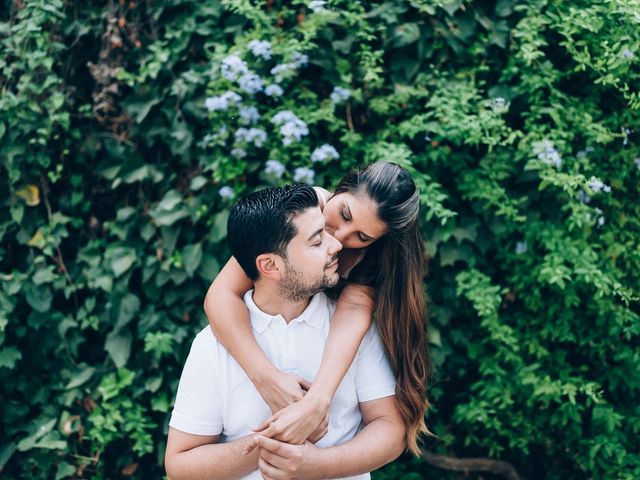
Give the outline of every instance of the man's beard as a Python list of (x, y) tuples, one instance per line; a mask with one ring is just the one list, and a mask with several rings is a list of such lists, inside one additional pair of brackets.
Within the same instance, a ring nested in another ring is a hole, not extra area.
[[(328, 274), (326, 266), (322, 277), (310, 282), (304, 280), (303, 274), (291, 266), (285, 258), (285, 276), (280, 284), (280, 292), (283, 297), (290, 301), (299, 301), (307, 299), (326, 288), (330, 288), (336, 285), (339, 279), (338, 275), (334, 273)], [(327, 265), (331, 265), (338, 257), (334, 257)]]

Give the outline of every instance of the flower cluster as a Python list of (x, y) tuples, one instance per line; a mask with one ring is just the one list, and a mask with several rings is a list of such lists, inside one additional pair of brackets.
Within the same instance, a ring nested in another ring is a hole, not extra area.
[(281, 178), (286, 170), (285, 166), (277, 160), (268, 160), (265, 165), (264, 173), (267, 175), (272, 176), (276, 178)]
[(302, 137), (308, 135), (309, 131), (306, 123), (297, 117), (293, 112), (287, 110), (285, 111), (281, 111), (274, 115), (271, 120), (273, 124), (280, 127), (280, 132), (283, 137), (283, 145), (287, 146), (296, 141), (300, 141)]
[(244, 125), (252, 125), (256, 123), (260, 118), (259, 112), (255, 106), (250, 106), (246, 107), (241, 107), (239, 110), (240, 123)]
[(324, 5), (325, 6), (327, 2), (324, 0), (313, 0), (309, 3), (308, 7), (315, 13), (319, 13), (325, 11)]
[(634, 53), (630, 50), (628, 49), (624, 49), (626, 50), (623, 50), (622, 55), (625, 59), (629, 59), (629, 60), (634, 58)]
[(343, 102), (349, 99), (351, 94), (349, 90), (342, 87), (336, 86), (330, 95), (331, 102), (335, 105)]
[(252, 95), (260, 91), (264, 88), (264, 83), (260, 76), (252, 72), (248, 72), (239, 78), (238, 83), (239, 87), (244, 91)]
[(535, 142), (533, 145), (533, 152), (539, 160), (548, 165), (552, 165), (558, 168), (562, 165), (562, 159), (557, 151), (554, 146), (553, 142), (547, 139), (540, 142)]
[(240, 104), (242, 100), (241, 96), (235, 92), (231, 91), (228, 91), (223, 94), (219, 96), (215, 96), (209, 97), (205, 99), (205, 108), (209, 111), (222, 111), (227, 110), (230, 106), (234, 106)]
[(328, 144), (324, 144), (314, 150), (311, 156), (311, 161), (315, 163), (318, 162), (323, 162), (329, 160), (337, 160), (340, 156), (336, 149), (332, 146)]
[(235, 139), (236, 143), (241, 143), (252, 144), (256, 147), (262, 147), (266, 141), (267, 135), (265, 131), (259, 128), (251, 128), (249, 129), (240, 127), (235, 133)]
[(236, 81), (240, 77), (245, 74), (249, 72), (249, 70), (246, 64), (238, 55), (232, 54), (223, 59), (221, 66), (221, 73), (223, 77), (231, 81)]
[(224, 186), (219, 189), (219, 190), (218, 194), (224, 199), (230, 199), (234, 197), (234, 192), (232, 188), (228, 186)]
[(313, 184), (315, 176), (315, 172), (311, 169), (306, 167), (299, 167), (294, 170), (294, 174), (293, 178), (294, 182), (299, 183), (305, 183), (311, 185)]
[(276, 84), (270, 84), (264, 89), (264, 93), (268, 96), (273, 97), (280, 97), (284, 93), (282, 87)]
[(282, 63), (275, 66), (270, 70), (271, 75), (273, 75), (277, 83), (279, 83), (285, 78), (292, 75), (296, 70), (305, 66), (308, 62), (308, 56), (299, 52), (295, 51), (291, 54), (291, 63)]
[(584, 190), (580, 190), (577, 195), (578, 200), (582, 203), (585, 204), (586, 204), (590, 203), (591, 199), (591, 198)]
[(610, 186), (603, 183), (599, 178), (594, 177), (593, 176), (589, 182), (588, 181), (588, 186), (593, 192), (598, 193), (601, 191), (607, 193), (611, 192), (611, 188)]
[(516, 243), (516, 248), (515, 250), (516, 254), (520, 255), (526, 253), (528, 249), (527, 243), (523, 241), (521, 241)]
[(272, 52), (271, 49), (271, 43), (268, 41), (263, 41), (255, 39), (249, 42), (247, 46), (251, 52), (254, 56), (263, 58), (265, 60), (271, 59)]

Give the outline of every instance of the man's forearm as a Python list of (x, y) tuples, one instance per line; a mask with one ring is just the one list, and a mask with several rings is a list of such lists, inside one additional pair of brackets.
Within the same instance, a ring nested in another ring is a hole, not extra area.
[(244, 450), (253, 436), (249, 436), (232, 442), (226, 443), (205, 444), (185, 451), (172, 454), (166, 461), (167, 476), (169, 480), (213, 480), (226, 480), (237, 479), (258, 468), (258, 455), (256, 450), (249, 454), (244, 454)]
[(371, 422), (351, 440), (336, 446), (317, 449), (317, 465), (322, 474), (322, 478), (336, 478), (359, 475), (379, 468), (397, 458), (403, 451), (405, 447), (405, 430), (403, 425), (392, 419), (386, 417), (382, 417)]

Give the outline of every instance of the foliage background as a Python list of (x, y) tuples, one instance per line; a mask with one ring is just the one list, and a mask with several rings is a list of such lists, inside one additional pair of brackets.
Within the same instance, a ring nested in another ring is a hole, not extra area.
[[(322, 8), (317, 2), (154, 0), (142, 1), (0, 0), (0, 377), (0, 478), (160, 478), (169, 409), (192, 337), (205, 323), (201, 303), (207, 286), (227, 257), (224, 222), (232, 199), (252, 189), (309, 177), (312, 168), (316, 184), (331, 187), (349, 167), (383, 158), (409, 167), (420, 187), (431, 263), (426, 285), (431, 299), (429, 338), (437, 373), (429, 391), (433, 404), (427, 422), (439, 438), (427, 441), (429, 449), (461, 457), (484, 456), (510, 461), (526, 479), (640, 478), (640, 323), (637, 294), (640, 286), (639, 132), (640, 6), (637, 0), (595, 1), (332, 0)], [(246, 93), (250, 86), (221, 76), (221, 62), (234, 53), (267, 84), (277, 83), (270, 68), (280, 65), (282, 96)], [(375, 478), (457, 478), (405, 456), (376, 474)], [(208, 111), (204, 100), (234, 91), (260, 114), (253, 126), (230, 101), (224, 109)], [(288, 109), (299, 119), (282, 132), (271, 116)], [(250, 40), (271, 41), (271, 59), (250, 53)], [(325, 154), (311, 158), (317, 146), (333, 145), (340, 158)]]

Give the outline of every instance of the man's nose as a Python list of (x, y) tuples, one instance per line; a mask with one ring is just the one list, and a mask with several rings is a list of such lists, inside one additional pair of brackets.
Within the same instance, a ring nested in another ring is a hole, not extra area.
[(328, 235), (329, 243), (329, 247), (328, 251), (330, 255), (333, 255), (340, 251), (343, 248), (341, 243), (334, 236), (330, 234), (326, 234)]

